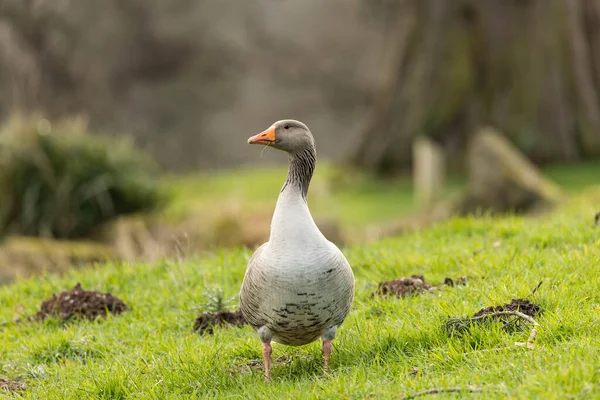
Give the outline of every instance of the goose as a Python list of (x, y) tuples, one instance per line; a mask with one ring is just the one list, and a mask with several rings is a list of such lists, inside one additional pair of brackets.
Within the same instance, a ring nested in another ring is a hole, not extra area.
[(248, 139), (249, 144), (265, 145), (287, 152), (289, 156), (289, 168), (287, 178), (279, 194), (272, 219), (269, 240), (258, 248), (249, 260), (239, 295), (240, 311), (247, 322), (257, 333), (262, 342), (265, 374), (267, 380), (271, 379), (271, 341), (290, 346), (303, 346), (321, 338), (325, 372), (329, 367), (329, 361), (337, 328), (343, 323), (350, 310), (354, 296), (354, 276), (351, 266), (337, 246), (325, 238), (313, 220), (307, 204), (307, 194), (316, 162), (316, 148), (313, 136), (307, 125), (295, 120), (282, 120), (276, 122), (264, 131)]

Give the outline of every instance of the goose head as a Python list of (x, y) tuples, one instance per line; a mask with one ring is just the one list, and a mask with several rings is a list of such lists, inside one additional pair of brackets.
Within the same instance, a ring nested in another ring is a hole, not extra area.
[(313, 135), (305, 124), (299, 121), (289, 119), (276, 122), (264, 131), (248, 139), (248, 144), (258, 144), (265, 145), (293, 154), (300, 152), (307, 149), (314, 148), (315, 145)]

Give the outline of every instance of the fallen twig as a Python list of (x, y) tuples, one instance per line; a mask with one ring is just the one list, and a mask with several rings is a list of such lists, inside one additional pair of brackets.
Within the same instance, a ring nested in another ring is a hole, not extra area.
[(527, 297), (530, 297), (534, 295), (542, 284), (544, 282), (542, 281), (541, 280), (538, 284), (533, 290)]
[(530, 333), (530, 335), (527, 341), (525, 342), (515, 342), (515, 346), (524, 347), (528, 348), (529, 349), (533, 349), (534, 347), (534, 342), (537, 335), (537, 332), (535, 328), (533, 328)]
[[(535, 339), (537, 335), (537, 331), (534, 327), (530, 333), (529, 339), (525, 342), (515, 342), (514, 346), (520, 347), (524, 347), (533, 351)], [(485, 349), (474, 350), (468, 353), (463, 354), (465, 355), (467, 354), (478, 353), (483, 353), (499, 351), (511, 350), (515, 348), (512, 346), (503, 346), (505, 347), (500, 347)]]
[(505, 311), (503, 310), (481, 315), (475, 317), (459, 318), (451, 318), (444, 323), (443, 327), (449, 335), (463, 332), (469, 329), (474, 322), (482, 322), (487, 319), (500, 316), (513, 316), (518, 317), (511, 322), (504, 320), (505, 328), (512, 327), (518, 327), (517, 323), (521, 318), (534, 326), (538, 326), (538, 323), (530, 316), (519, 311)]
[(465, 387), (438, 388), (433, 388), (402, 397), (401, 399), (411, 399), (428, 395), (444, 393), (467, 392), (475, 393), (476, 392), (481, 392), (485, 389), (471, 386), (467, 386)]
[(525, 320), (532, 324), (532, 325), (537, 326), (539, 325), (533, 318), (521, 312), (517, 311), (497, 311), (495, 312), (483, 315), (477, 317), (473, 317), (467, 318), (471, 321), (475, 321), (491, 317), (511, 315), (516, 316)]

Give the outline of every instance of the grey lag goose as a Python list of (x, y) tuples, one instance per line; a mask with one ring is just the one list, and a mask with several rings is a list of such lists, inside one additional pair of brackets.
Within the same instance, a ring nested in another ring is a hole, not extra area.
[(261, 144), (285, 151), (289, 154), (289, 172), (278, 198), (272, 219), (269, 241), (260, 246), (249, 260), (239, 297), (241, 313), (258, 334), (263, 344), (263, 353), (266, 379), (271, 379), (271, 341), (292, 346), (306, 345), (321, 338), (325, 369), (327, 370), (336, 330), (348, 315), (354, 296), (354, 277), (351, 267), (341, 251), (320, 232), (311, 215), (306, 200), (309, 186), (316, 163), (316, 148), (313, 136), (305, 124), (294, 120), (282, 120), (275, 123), (266, 130), (248, 139), (248, 144)]

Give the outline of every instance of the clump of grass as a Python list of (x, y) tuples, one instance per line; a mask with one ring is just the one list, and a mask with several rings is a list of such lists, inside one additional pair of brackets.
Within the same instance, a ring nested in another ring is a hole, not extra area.
[(237, 299), (237, 296), (227, 298), (222, 288), (219, 287), (215, 288), (207, 289), (203, 292), (203, 296), (205, 300), (199, 307), (200, 310), (204, 312), (217, 312), (227, 310), (231, 308), (235, 303)]
[(76, 341), (63, 339), (53, 343), (48, 343), (36, 350), (32, 355), (32, 361), (37, 364), (47, 364), (59, 362), (66, 360), (72, 360), (84, 362), (99, 356), (99, 351), (95, 349), (86, 346), (85, 340)]
[(0, 131), (0, 232), (65, 239), (70, 238), (85, 237), (101, 224), (119, 215), (156, 209), (164, 198), (153, 175), (155, 167), (152, 161), (133, 147), (127, 139), (115, 139), (89, 134), (84, 119), (72, 119), (51, 123), (46, 119), (34, 116), (11, 118)]

